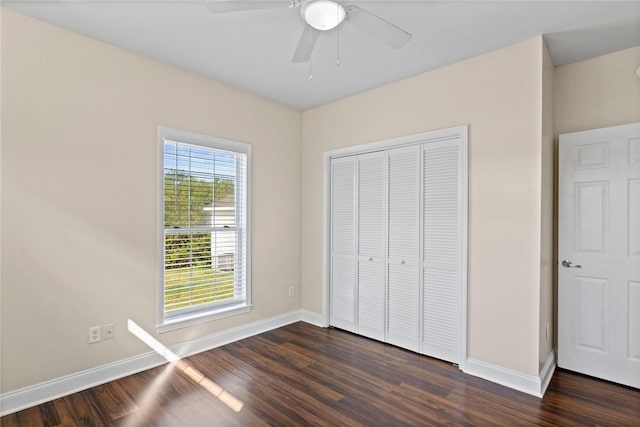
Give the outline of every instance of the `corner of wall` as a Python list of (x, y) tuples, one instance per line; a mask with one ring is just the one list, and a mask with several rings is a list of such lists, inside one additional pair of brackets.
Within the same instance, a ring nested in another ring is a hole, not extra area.
[[(2, 97), (2, 56), (0, 53), (0, 313), (2, 312), (2, 243), (1, 245), (2, 239), (2, 138)], [(0, 385), (2, 384), (2, 335), (2, 317), (0, 314)], [(0, 52), (2, 52), (1, 45), (2, 47), (2, 16), (4, 9), (0, 6)]]
[(555, 260), (555, 232), (556, 226), (555, 205), (555, 170), (554, 161), (555, 157), (554, 136), (554, 67), (550, 53), (543, 37), (541, 37), (541, 80), (541, 166), (541, 208), (540, 283), (540, 298), (539, 307), (540, 311), (539, 334), (539, 364), (544, 364), (553, 347), (555, 325), (553, 312), (556, 265)]

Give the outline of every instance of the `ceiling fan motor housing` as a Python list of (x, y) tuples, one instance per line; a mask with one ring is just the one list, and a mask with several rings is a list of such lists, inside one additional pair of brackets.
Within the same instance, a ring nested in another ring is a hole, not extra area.
[(301, 7), (301, 14), (304, 20), (312, 27), (318, 30), (323, 31), (331, 30), (340, 24), (346, 18), (346, 11), (344, 6), (338, 2), (330, 0), (306, 0)]

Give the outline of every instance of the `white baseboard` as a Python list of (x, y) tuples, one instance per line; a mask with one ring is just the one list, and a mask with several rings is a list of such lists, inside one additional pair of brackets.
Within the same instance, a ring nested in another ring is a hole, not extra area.
[(556, 365), (556, 358), (553, 349), (549, 354), (542, 369), (540, 374), (541, 386), (541, 396), (543, 396), (547, 389), (555, 371)]
[(154, 352), (151, 352), (135, 356), (97, 367), (74, 373), (13, 391), (0, 395), (0, 417), (80, 391), (129, 375), (133, 374), (167, 363), (166, 359)]
[(479, 377), (498, 384), (541, 398), (546, 390), (553, 374), (555, 370), (555, 355), (552, 351), (548, 357), (539, 376), (526, 374), (470, 358), (467, 360), (463, 371), (468, 374)]
[[(146, 353), (68, 375), (0, 395), (0, 417), (12, 413), (80, 391), (149, 369), (165, 364), (167, 360), (156, 352), (151, 351)], [(290, 312), (226, 330), (168, 347), (171, 351), (181, 357), (185, 357), (208, 350), (280, 327), (296, 322), (301, 320), (302, 315), (300, 310)]]
[[(68, 375), (0, 395), (0, 417), (80, 391), (149, 369), (165, 364), (167, 359), (152, 351), (146, 353)], [(181, 357), (186, 357), (284, 326), (301, 320), (319, 327), (328, 327), (322, 314), (303, 309), (275, 316), (171, 346), (170, 350)], [(473, 359), (468, 359), (462, 368), (464, 372), (541, 398), (548, 386), (556, 367), (554, 351), (551, 351), (540, 373), (540, 377), (521, 373)]]
[(201, 337), (176, 345), (169, 347), (173, 352), (181, 357), (186, 357), (240, 340), (290, 324), (301, 320), (300, 310), (296, 310), (291, 312), (275, 316), (240, 326), (230, 329)]
[(301, 309), (301, 320), (305, 322), (313, 325), (319, 327), (328, 327), (326, 320), (322, 314), (304, 309)]

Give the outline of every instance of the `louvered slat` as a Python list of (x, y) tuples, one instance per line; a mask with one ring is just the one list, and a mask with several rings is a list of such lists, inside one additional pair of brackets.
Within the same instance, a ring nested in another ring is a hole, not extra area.
[(342, 257), (338, 255), (334, 255), (332, 259), (331, 272), (331, 300), (330, 321), (331, 325), (350, 331), (355, 331), (355, 315), (354, 311), (355, 295), (355, 263), (353, 257)]
[(375, 339), (384, 340), (385, 320), (385, 302), (384, 265), (382, 260), (377, 261), (361, 260), (358, 263), (358, 319), (357, 332), (362, 335)]
[(379, 258), (384, 256), (385, 244), (385, 215), (384, 208), (385, 200), (384, 177), (386, 152), (377, 152), (357, 156), (358, 168), (358, 178), (357, 182), (358, 190), (358, 256)]
[(333, 254), (345, 254), (354, 255), (355, 232), (354, 215), (354, 194), (355, 188), (354, 175), (355, 171), (354, 162), (352, 158), (333, 159), (332, 164), (331, 191), (332, 201), (331, 207), (332, 211), (331, 234), (331, 249)]
[(356, 269), (355, 246), (356, 227), (355, 220), (355, 158), (350, 157), (331, 160), (331, 271), (330, 284), (331, 290), (330, 323), (334, 326), (351, 331), (355, 331), (355, 285)]
[(386, 151), (357, 155), (358, 169), (358, 216), (358, 268), (357, 289), (358, 301), (357, 332), (365, 336), (376, 339), (384, 339), (385, 317), (385, 299), (384, 260), (386, 235), (385, 224), (385, 177)]
[(459, 364), (460, 328), (460, 289), (461, 241), (460, 146), (460, 141), (448, 141), (444, 143), (432, 143), (423, 145), (423, 326), (422, 339), (423, 353)]
[(420, 322), (419, 307), (419, 300), (418, 273), (416, 267), (408, 267), (405, 265), (389, 265), (388, 270), (388, 279), (389, 283), (388, 292), (388, 328), (387, 339), (389, 343), (414, 351), (419, 351), (419, 326)]
[(419, 267), (417, 263), (419, 251), (419, 184), (420, 146), (411, 146), (388, 150), (388, 237), (389, 258), (388, 275), (388, 327), (387, 340), (391, 343), (415, 351), (419, 350), (420, 299), (419, 286)]
[(419, 247), (419, 146), (411, 146), (389, 150), (388, 167), (389, 184), (388, 193), (388, 219), (389, 229), (388, 240), (389, 256), (390, 260), (415, 264), (417, 260)]

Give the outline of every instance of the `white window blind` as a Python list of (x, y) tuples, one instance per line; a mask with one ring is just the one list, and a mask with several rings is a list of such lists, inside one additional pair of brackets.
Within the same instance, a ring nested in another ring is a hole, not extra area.
[[(162, 310), (161, 324), (248, 307), (249, 297), (247, 250), (248, 212), (248, 151), (245, 144), (209, 139), (175, 131), (165, 133), (162, 138), (163, 151), (162, 162), (163, 227)], [(239, 150), (234, 152), (235, 143)]]

